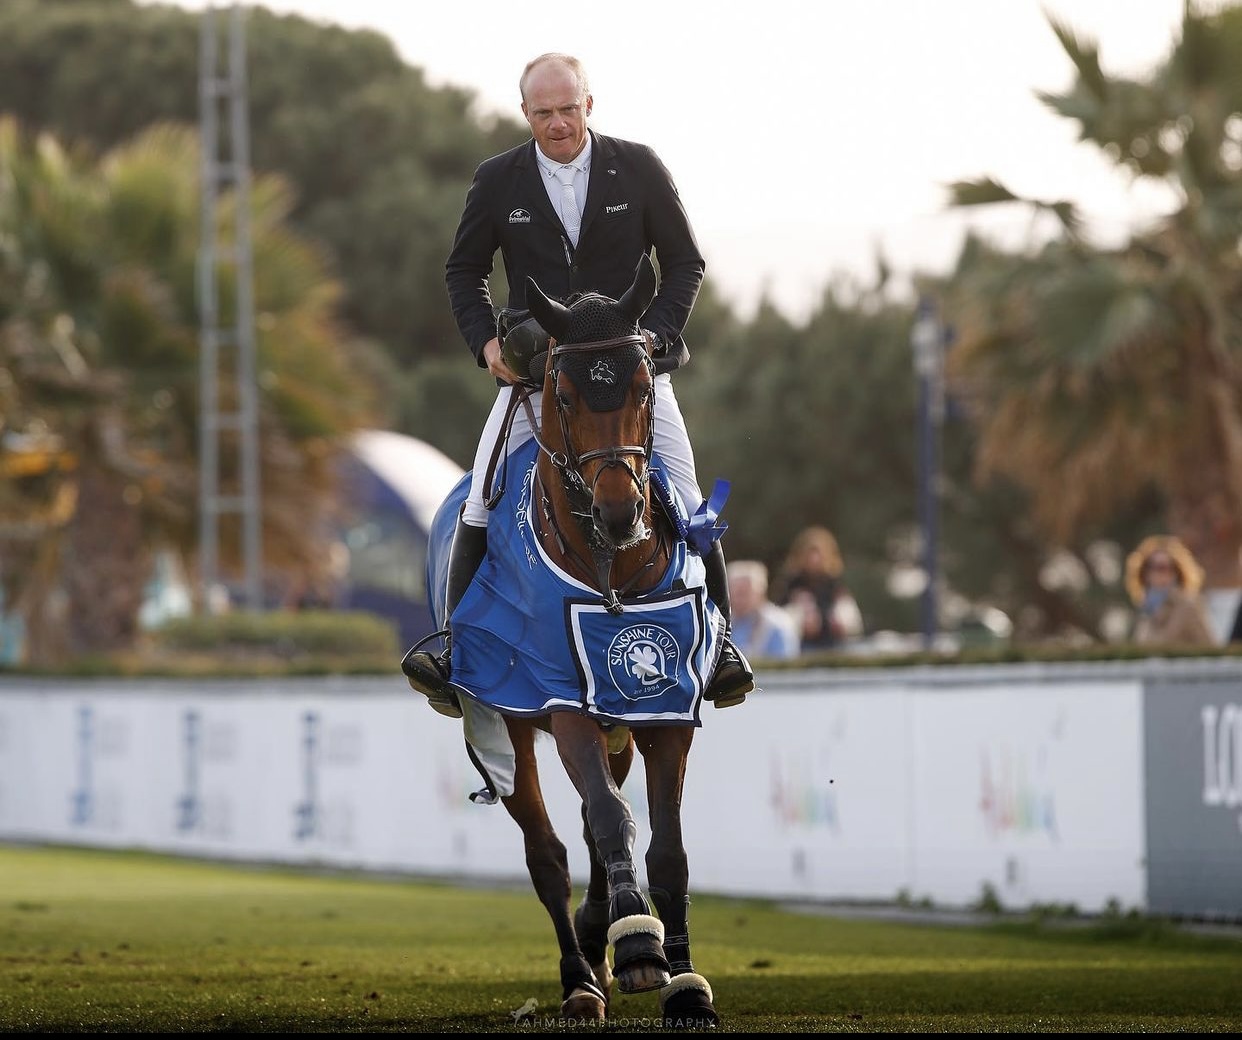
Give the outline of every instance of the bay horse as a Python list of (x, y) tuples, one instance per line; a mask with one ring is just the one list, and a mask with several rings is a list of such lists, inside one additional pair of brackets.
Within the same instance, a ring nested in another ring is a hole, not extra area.
[[(523, 832), (527, 867), (536, 892), (552, 920), (560, 952), (563, 1018), (603, 1022), (614, 984), (625, 994), (659, 989), (663, 1021), (670, 1027), (714, 1027), (718, 1020), (709, 983), (693, 970), (688, 930), (688, 862), (682, 839), (680, 812), (687, 758), (697, 721), (701, 685), (693, 701), (693, 716), (670, 724), (633, 723), (594, 711), (587, 700), (531, 715), (500, 710), (513, 750), (512, 792), (499, 798)], [(657, 280), (650, 260), (643, 256), (631, 287), (617, 301), (591, 292), (565, 305), (546, 297), (533, 280), (527, 280), (527, 304), (532, 315), (553, 338), (546, 359), (538, 358), (532, 382), (541, 378), (542, 430), (530, 415), (538, 455), (527, 491), (531, 537), (554, 564), (596, 594), (596, 616), (620, 616), (666, 579), (673, 559), (688, 559), (676, 528), (652, 495), (655, 376), (649, 343), (636, 324), (653, 299)], [(566, 849), (554, 830), (542, 796), (534, 745), (538, 728), (551, 733), (564, 766), (582, 801), (583, 832), (590, 854), (590, 875), (584, 898), (574, 910)], [(650, 901), (639, 886), (634, 856), (636, 829), (630, 807), (620, 792), (638, 747), (646, 771), (651, 837), (645, 860)], [(713, 615), (706, 610), (701, 621), (716, 647)], [(544, 610), (546, 622), (560, 621), (561, 603)], [(454, 625), (454, 655), (463, 644)], [(710, 677), (714, 658), (699, 663)], [(635, 670), (652, 658), (637, 656)], [(460, 672), (454, 656), (454, 682)]]

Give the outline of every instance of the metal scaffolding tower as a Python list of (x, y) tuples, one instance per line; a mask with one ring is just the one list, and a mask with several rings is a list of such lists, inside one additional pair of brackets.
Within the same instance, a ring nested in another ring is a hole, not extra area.
[(229, 32), (226, 66), (222, 69), (218, 33), (220, 14), (210, 2), (202, 14), (200, 46), (201, 227), (199, 287), (201, 367), (200, 380), (200, 511), (199, 542), (202, 609), (209, 609), (212, 592), (219, 583), (221, 517), (235, 514), (240, 521), (245, 597), (249, 609), (262, 609), (261, 502), (259, 480), (259, 437), (250, 209), (249, 140), (244, 13), (240, 4), (226, 12)]

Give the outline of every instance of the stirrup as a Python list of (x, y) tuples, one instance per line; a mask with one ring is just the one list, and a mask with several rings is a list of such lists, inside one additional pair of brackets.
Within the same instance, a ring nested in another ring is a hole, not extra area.
[(459, 719), (464, 716), (456, 693), (450, 684), (451, 666), (450, 650), (448, 645), (440, 655), (419, 649), (432, 638), (447, 634), (447, 629), (432, 634), (419, 642), (406, 654), (401, 663), (401, 668), (411, 688), (425, 696), (431, 708), (444, 716)]
[(711, 701), (718, 709), (742, 703), (748, 693), (755, 689), (754, 674), (745, 656), (733, 642), (729, 635), (725, 635), (716, 668), (704, 693), (704, 699)]

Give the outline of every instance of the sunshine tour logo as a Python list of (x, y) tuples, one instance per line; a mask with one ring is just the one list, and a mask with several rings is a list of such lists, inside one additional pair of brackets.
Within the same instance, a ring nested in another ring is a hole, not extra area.
[(658, 625), (644, 624), (629, 626), (616, 635), (608, 646), (607, 657), (610, 676), (617, 688), (627, 699), (640, 700), (656, 697), (678, 684), (677, 674), (682, 652), (676, 640), (668, 630)]

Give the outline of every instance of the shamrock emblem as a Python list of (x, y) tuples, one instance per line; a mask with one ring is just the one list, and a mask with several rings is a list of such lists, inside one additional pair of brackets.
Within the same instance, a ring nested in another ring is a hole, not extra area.
[(659, 655), (657, 649), (648, 643), (631, 647), (628, 656), (631, 674), (641, 679), (644, 685), (663, 677), (659, 664)]

